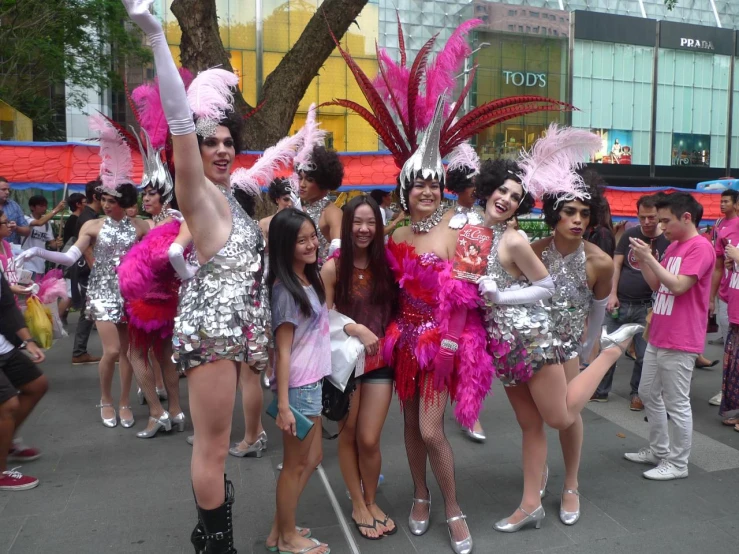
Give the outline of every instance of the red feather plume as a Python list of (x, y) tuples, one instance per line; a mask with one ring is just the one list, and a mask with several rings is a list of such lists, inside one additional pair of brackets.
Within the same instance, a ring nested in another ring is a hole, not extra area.
[(408, 89), (408, 126), (410, 130), (409, 140), (413, 141), (412, 148), (415, 149), (417, 145), (416, 138), (417, 134), (416, 123), (416, 106), (422, 77), (427, 64), (428, 58), (438, 35), (438, 33), (430, 38), (423, 47), (419, 51), (411, 68)]
[(403, 31), (400, 19), (398, 10), (396, 8), (396, 15), (398, 26), (398, 38), (400, 57), (400, 63), (401, 67), (405, 67), (407, 61), (405, 43)]

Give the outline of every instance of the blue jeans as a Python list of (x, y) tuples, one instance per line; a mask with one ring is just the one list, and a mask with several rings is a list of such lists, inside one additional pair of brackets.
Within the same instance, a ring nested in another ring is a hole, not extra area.
[(321, 415), (322, 411), (322, 379), (317, 382), (298, 387), (288, 389), (288, 400), (291, 407), (306, 417), (317, 417)]
[[(648, 310), (651, 306), (651, 303), (631, 303), (624, 301), (620, 301), (619, 317), (615, 319), (606, 314), (606, 322), (607, 330), (610, 334), (622, 325), (630, 323), (646, 324), (646, 318)], [(638, 394), (641, 377), (643, 361), (647, 344), (640, 332), (634, 338), (634, 342), (636, 354), (636, 361), (634, 362), (630, 384), (631, 392), (632, 397)], [(596, 390), (596, 395), (601, 396), (606, 396), (611, 392), (613, 377), (616, 368), (616, 364), (611, 366)]]

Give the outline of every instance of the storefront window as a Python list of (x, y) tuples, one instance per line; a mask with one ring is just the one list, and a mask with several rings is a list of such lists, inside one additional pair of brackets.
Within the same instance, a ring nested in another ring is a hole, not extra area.
[(721, 168), (726, 166), (726, 145), (729, 65), (731, 58), (726, 56), (663, 49), (659, 51), (655, 161), (656, 165), (687, 165)]
[(572, 126), (592, 130), (603, 138), (603, 147), (593, 161), (600, 163), (649, 165), (653, 48), (647, 47), (577, 40), (575, 44), (573, 64), (573, 103), (579, 110), (572, 113)]
[[(508, 96), (527, 95), (543, 96), (566, 101), (567, 44), (564, 40), (539, 38), (530, 36), (509, 35), (504, 33), (479, 32), (477, 36), (477, 44), (486, 42), (491, 44), (477, 53), (476, 62), (478, 66), (471, 102), (473, 106), (479, 106), (489, 101)], [(542, 112), (514, 119), (490, 128), (477, 135), (477, 149), (483, 159), (518, 153), (523, 148), (527, 148), (539, 137), (552, 121), (564, 122), (564, 114), (556, 112)]]

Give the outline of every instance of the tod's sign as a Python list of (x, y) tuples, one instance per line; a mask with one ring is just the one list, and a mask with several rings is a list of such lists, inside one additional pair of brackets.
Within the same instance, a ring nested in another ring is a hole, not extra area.
[(518, 72), (503, 70), (503, 73), (506, 85), (511, 84), (518, 87), (520, 86), (545, 88), (547, 85), (547, 75), (544, 73), (522, 72)]

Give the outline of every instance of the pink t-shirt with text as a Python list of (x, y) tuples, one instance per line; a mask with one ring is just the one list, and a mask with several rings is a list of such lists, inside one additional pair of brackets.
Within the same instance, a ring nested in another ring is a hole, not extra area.
[[(723, 220), (719, 227), (717, 224), (717, 234), (715, 244), (715, 252), (717, 257), (724, 257), (726, 245), (730, 243), (735, 246), (739, 246), (737, 231), (739, 228), (739, 217), (735, 217), (730, 220)], [(729, 286), (729, 270), (725, 268), (722, 274), (718, 292), (719, 297), (723, 302), (728, 302)]]
[(674, 242), (666, 249), (661, 265), (674, 275), (696, 276), (697, 281), (690, 289), (680, 296), (675, 296), (663, 283), (659, 288), (653, 304), (653, 311), (649, 335), (649, 343), (656, 347), (700, 354), (703, 350), (706, 332), (711, 279), (716, 257), (712, 245), (701, 236), (697, 236), (683, 242)]

